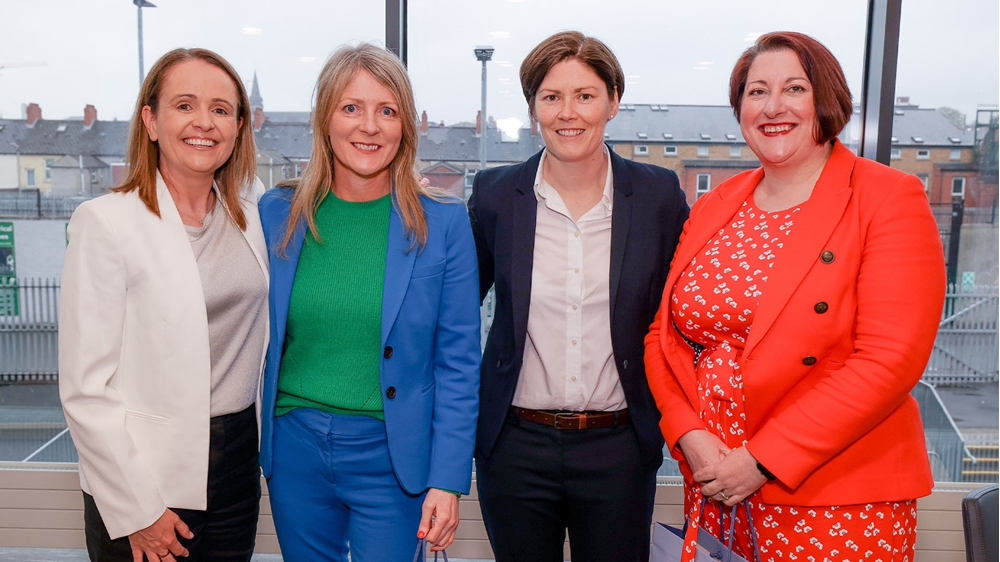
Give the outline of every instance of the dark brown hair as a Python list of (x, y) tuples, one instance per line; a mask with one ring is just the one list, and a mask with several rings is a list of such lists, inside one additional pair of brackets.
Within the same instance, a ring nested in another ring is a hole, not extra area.
[(156, 177), (159, 155), (158, 144), (150, 139), (142, 118), (142, 110), (147, 105), (155, 115), (159, 107), (159, 96), (169, 72), (176, 65), (186, 61), (199, 60), (222, 70), (231, 78), (238, 95), (237, 118), (240, 122), (233, 151), (229, 158), (215, 173), (215, 179), (229, 215), (243, 231), (246, 227), (246, 218), (240, 204), (240, 191), (254, 182), (256, 167), (256, 150), (254, 137), (251, 131), (252, 121), (246, 89), (234, 68), (218, 54), (206, 49), (189, 49), (179, 48), (164, 54), (154, 65), (142, 83), (130, 126), (126, 154), (126, 174), (121, 184), (111, 190), (118, 192), (129, 192), (136, 190), (149, 211), (160, 217), (156, 189)]
[(624, 92), (625, 86), (623, 72), (618, 60), (609, 48), (601, 41), (592, 37), (588, 37), (577, 31), (567, 31), (554, 34), (540, 43), (529, 53), (520, 66), (520, 79), (523, 92), (529, 107), (530, 114), (534, 117), (534, 104), (537, 91), (550, 69), (556, 64), (568, 59), (578, 60), (592, 69), (606, 85), (609, 98), (620, 100)]
[(816, 115), (816, 126), (813, 135), (817, 143), (823, 144), (835, 138), (849, 121), (853, 110), (851, 95), (841, 66), (829, 50), (817, 40), (798, 32), (773, 32), (760, 36), (755, 43), (743, 53), (734, 66), (730, 80), (729, 99), (738, 123), (749, 70), (757, 56), (763, 53), (784, 50), (790, 50), (796, 54), (813, 89), (813, 96)]

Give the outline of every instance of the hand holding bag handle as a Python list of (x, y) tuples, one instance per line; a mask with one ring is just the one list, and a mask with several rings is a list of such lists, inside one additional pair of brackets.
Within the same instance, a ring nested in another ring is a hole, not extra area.
[[(412, 562), (424, 562), (424, 558), (423, 556), (426, 550), (426, 539), (419, 539), (416, 551)], [(439, 553), (443, 558), (443, 562), (448, 562), (448, 557), (446, 551), (434, 551), (434, 561), (437, 562)]]

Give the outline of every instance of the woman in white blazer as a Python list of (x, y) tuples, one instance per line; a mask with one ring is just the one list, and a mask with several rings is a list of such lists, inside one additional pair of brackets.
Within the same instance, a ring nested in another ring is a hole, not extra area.
[(264, 188), (254, 176), (256, 157), (247, 92), (235, 70), (217, 54), (201, 49), (177, 49), (160, 58), (143, 83), (130, 129), (125, 181), (111, 193), (82, 204), (72, 216), (63, 274), (60, 319), (60, 394), (68, 425), (79, 454), (79, 469), (84, 498), (87, 547), (92, 561), (173, 561), (175, 556), (188, 556), (188, 560), (248, 561), (253, 551), (260, 494), (257, 427), (260, 377), (267, 336), (267, 254), (256, 204)]

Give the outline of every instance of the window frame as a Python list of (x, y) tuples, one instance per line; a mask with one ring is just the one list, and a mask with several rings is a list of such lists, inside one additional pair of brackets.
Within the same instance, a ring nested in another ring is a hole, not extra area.
[[(696, 173), (696, 199), (707, 193), (711, 190), (711, 173)], [(705, 187), (706, 188), (702, 189), (702, 182), (704, 180)]]
[(633, 145), (633, 156), (649, 156), (649, 149), (648, 145), (640, 145), (636, 144), (638, 145)]

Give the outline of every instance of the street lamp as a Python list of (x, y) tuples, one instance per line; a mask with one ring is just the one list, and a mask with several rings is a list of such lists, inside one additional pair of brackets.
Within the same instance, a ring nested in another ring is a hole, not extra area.
[(482, 86), (481, 115), (480, 160), (480, 170), (486, 169), (487, 131), (487, 72), (486, 63), (490, 61), (494, 52), (494, 48), (490, 46), (476, 46), (474, 52), (477, 60), (482, 62)]
[(142, 8), (154, 8), (157, 6), (146, 0), (132, 0), (133, 4), (137, 7), (138, 19), (138, 48), (139, 70), (139, 84), (141, 88), (144, 77), (143, 42), (143, 33), (142, 12)]

